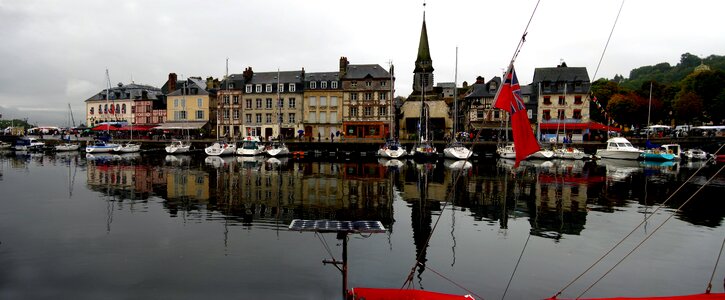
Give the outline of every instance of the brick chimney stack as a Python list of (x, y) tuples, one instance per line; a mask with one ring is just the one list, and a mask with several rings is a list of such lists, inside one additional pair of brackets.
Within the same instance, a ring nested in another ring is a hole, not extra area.
[(346, 57), (342, 57), (340, 58), (339, 69), (339, 76), (341, 80), (346, 74), (347, 68), (349, 64), (349, 62), (347, 58)]
[(253, 73), (254, 73), (251, 66), (249, 67), (248, 67), (243, 71), (242, 75), (245, 83), (250, 82), (253, 77)]
[(168, 78), (168, 93), (171, 93), (176, 90), (177, 76), (175, 73), (169, 73)]

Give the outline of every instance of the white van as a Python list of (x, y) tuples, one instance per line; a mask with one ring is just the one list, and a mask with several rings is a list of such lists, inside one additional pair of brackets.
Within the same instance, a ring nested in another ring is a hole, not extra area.
[(692, 127), (692, 125), (677, 125), (674, 132), (676, 137), (684, 137), (688, 136), (688, 134)]

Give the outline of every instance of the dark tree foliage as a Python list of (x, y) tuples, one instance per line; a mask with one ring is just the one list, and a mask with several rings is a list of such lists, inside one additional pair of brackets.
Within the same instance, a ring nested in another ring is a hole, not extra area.
[[(678, 117), (684, 119), (697, 117), (702, 121), (712, 121), (718, 124), (722, 124), (722, 121), (725, 116), (723, 99), (725, 98), (725, 72), (718, 70), (708, 70), (693, 73), (686, 77), (681, 83), (681, 88), (676, 98)], [(697, 99), (698, 103), (693, 103), (692, 107), (684, 109), (692, 99)], [(699, 111), (695, 110), (699, 107)]]
[(725, 56), (712, 55), (704, 59), (699, 58), (695, 55), (689, 53), (681, 54), (680, 62), (676, 65), (672, 66), (668, 63), (662, 63), (652, 66), (644, 66), (639, 68), (633, 69), (630, 73), (629, 79), (621, 83), (623, 87), (633, 90), (640, 88), (643, 83), (651, 81), (655, 81), (665, 85), (675, 83), (680, 81), (693, 72), (696, 67), (703, 63), (705, 63), (713, 69), (725, 70)]

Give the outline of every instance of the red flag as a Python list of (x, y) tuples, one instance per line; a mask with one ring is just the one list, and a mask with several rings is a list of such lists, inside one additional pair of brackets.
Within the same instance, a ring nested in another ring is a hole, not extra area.
[(496, 97), (494, 107), (507, 111), (511, 116), (512, 130), (516, 156), (514, 167), (518, 167), (519, 163), (528, 156), (540, 150), (539, 144), (534, 136), (528, 119), (526, 110), (521, 93), (520, 86), (515, 73), (513, 65), (510, 66), (503, 84), (500, 89)]
[(114, 105), (111, 105), (110, 110), (110, 114), (114, 114), (115, 112)]

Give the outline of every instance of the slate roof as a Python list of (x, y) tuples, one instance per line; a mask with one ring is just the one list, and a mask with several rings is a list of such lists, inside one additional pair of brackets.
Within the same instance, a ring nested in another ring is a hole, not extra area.
[[(147, 94), (147, 99), (152, 100), (157, 99), (157, 96), (161, 96), (163, 94), (159, 88), (147, 85), (144, 85), (132, 83), (131, 84), (119, 86), (112, 87), (107, 91), (109, 91), (109, 95), (108, 99), (111, 100), (142, 99), (143, 94), (144, 90)], [(87, 99), (86, 101), (101, 100), (106, 100), (106, 88), (98, 93)]]
[[(245, 84), (274, 84), (278, 82), (277, 78), (278, 72), (254, 72), (252, 78), (249, 82)], [(296, 70), (294, 71), (280, 71), (279, 74), (280, 78), (278, 83), (301, 83), (303, 78), (303, 70)]]
[(533, 82), (531, 83), (545, 82), (543, 81), (556, 82), (573, 82), (577, 81), (588, 82), (590, 81), (586, 67), (552, 67), (550, 68), (536, 68), (534, 73)]
[(360, 64), (352, 65), (352, 64), (347, 66), (347, 71), (344, 77), (344, 79), (350, 80), (363, 79), (369, 76), (375, 79), (390, 79), (390, 73), (386, 69), (382, 67), (378, 64)]
[[(186, 82), (182, 81), (179, 83), (177, 83), (176, 90), (168, 94), (170, 96), (175, 96), (182, 95), (182, 88), (184, 87), (184, 83), (186, 83), (186, 88), (190, 90), (189, 95), (207, 95), (210, 93), (206, 89), (206, 82), (200, 78), (194, 77), (189, 77)], [(192, 93), (192, 89), (196, 89), (196, 93)]]
[[(479, 83), (477, 84), (473, 84), (471, 91), (468, 95), (465, 96), (466, 99), (474, 99), (488, 97), (494, 97), (497, 91), (501, 84), (501, 77), (496, 76), (484, 84)], [(495, 83), (497, 88), (492, 90), (490, 88), (491, 83)]]
[(230, 74), (227, 78), (222, 80), (220, 83), (220, 89), (224, 90), (226, 87), (227, 81), (234, 86), (231, 88), (231, 90), (238, 90), (243, 89), (245, 82), (244, 83), (244, 78), (242, 74)]
[(304, 80), (307, 82), (312, 81), (338, 81), (339, 79), (339, 72), (312, 72), (310, 73), (306, 73), (305, 76)]

